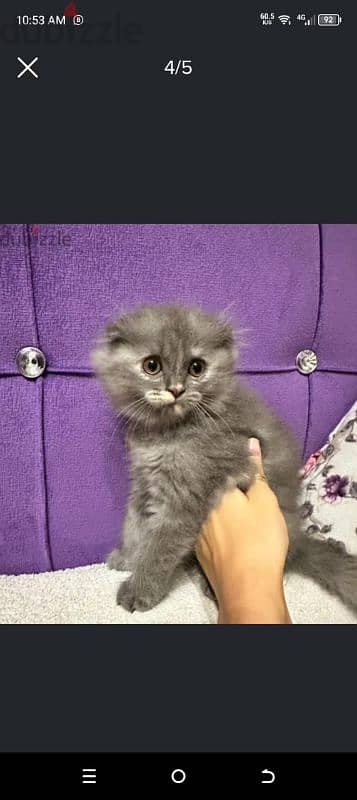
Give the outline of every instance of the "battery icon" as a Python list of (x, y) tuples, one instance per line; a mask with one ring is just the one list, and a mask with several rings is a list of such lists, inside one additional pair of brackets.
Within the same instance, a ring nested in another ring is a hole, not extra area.
[(325, 27), (333, 27), (338, 26), (342, 23), (342, 18), (337, 12), (332, 14), (318, 14), (318, 25)]

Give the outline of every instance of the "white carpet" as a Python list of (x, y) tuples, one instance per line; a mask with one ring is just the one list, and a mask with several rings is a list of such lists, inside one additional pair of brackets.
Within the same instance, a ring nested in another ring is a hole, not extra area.
[[(215, 624), (217, 615), (214, 603), (203, 595), (189, 577), (183, 572), (169, 597), (154, 609), (146, 613), (138, 612), (131, 614), (116, 605), (115, 597), (117, 588), (126, 573), (116, 573), (99, 564), (75, 569), (35, 575), (0, 576), (0, 624)], [(290, 613), (295, 624), (356, 624), (357, 617), (344, 607), (342, 603), (328, 594), (312, 581), (291, 574), (286, 581), (286, 595)]]

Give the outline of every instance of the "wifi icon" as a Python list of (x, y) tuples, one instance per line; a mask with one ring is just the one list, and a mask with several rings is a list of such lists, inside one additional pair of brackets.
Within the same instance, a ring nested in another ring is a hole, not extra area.
[(290, 25), (290, 16), (286, 15), (280, 15), (278, 18), (283, 25), (286, 25), (288, 22)]

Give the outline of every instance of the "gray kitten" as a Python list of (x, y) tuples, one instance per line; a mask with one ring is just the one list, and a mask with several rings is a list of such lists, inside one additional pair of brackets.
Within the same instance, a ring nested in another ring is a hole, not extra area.
[(131, 490), (121, 543), (109, 556), (108, 565), (117, 570), (128, 569), (133, 573), (119, 588), (117, 598), (119, 604), (130, 611), (150, 609), (163, 599), (171, 587), (178, 565), (192, 558), (199, 531), (209, 512), (228, 488), (237, 486), (246, 491), (254, 475), (254, 469), (248, 450), (248, 437), (256, 437), (260, 441), (266, 476), (277, 497), (288, 526), (290, 543), (287, 567), (311, 576), (351, 606), (357, 608), (357, 559), (347, 554), (342, 545), (331, 540), (325, 541), (306, 536), (301, 530), (297, 501), (299, 489), (298, 471), (300, 466), (296, 445), (289, 431), (255, 393), (237, 379), (234, 371), (235, 351), (232, 328), (223, 316), (206, 313), (197, 308), (174, 305), (144, 305), (109, 324), (93, 355), (93, 363), (117, 412), (125, 418), (131, 465)]

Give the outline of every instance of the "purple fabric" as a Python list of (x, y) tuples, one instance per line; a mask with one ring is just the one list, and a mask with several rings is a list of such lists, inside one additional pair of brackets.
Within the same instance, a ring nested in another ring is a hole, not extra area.
[[(113, 413), (90, 371), (89, 350), (97, 333), (114, 312), (144, 301), (186, 301), (213, 309), (228, 308), (236, 326), (246, 329), (239, 367), (245, 377), (294, 429), (305, 456), (321, 445), (357, 396), (356, 310), (357, 306), (357, 225), (40, 225), (1, 225), (0, 230), (0, 404), (0, 479), (1, 501), (0, 532), (0, 571), (8, 573), (32, 572), (69, 567), (102, 560), (116, 539), (126, 505), (127, 473), (124, 448), (117, 434)], [(19, 375), (14, 361), (17, 349), (29, 344), (39, 346), (47, 356), (48, 368), (44, 376), (32, 382)], [(299, 373), (295, 366), (296, 353), (305, 348), (316, 350), (319, 368), (308, 377)]]

